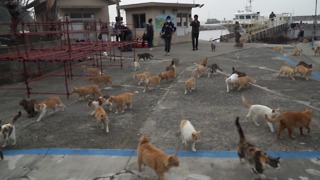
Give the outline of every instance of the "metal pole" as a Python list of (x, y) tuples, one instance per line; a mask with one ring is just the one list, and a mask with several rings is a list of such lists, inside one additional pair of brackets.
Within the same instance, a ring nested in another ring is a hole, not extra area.
[(315, 14), (313, 28), (312, 44), (313, 49), (314, 47), (314, 43), (316, 31), (317, 21), (317, 0), (316, 0), (315, 9)]
[(117, 0), (116, 2), (117, 16), (118, 21), (120, 21), (120, 17), (121, 18), (119, 4), (120, 0)]

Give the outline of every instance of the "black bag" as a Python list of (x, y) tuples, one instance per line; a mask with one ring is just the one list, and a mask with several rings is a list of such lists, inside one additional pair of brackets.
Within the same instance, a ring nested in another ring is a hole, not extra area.
[(101, 40), (102, 38), (102, 34), (101, 32), (98, 36), (98, 39)]
[(148, 38), (148, 36), (145, 32), (142, 37), (142, 40), (147, 40)]

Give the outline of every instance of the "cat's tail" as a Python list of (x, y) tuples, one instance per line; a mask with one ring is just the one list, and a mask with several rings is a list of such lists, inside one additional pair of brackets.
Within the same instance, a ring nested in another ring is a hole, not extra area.
[(239, 117), (237, 117), (235, 121), (236, 126), (239, 134), (240, 139), (245, 139), (245, 137), (242, 129), (239, 122)]
[(10, 124), (13, 125), (14, 125), (16, 120), (20, 117), (21, 117), (21, 113), (22, 114), (20, 110), (19, 110), (17, 115), (13, 117), (13, 118)]
[(244, 96), (245, 95), (241, 95), (241, 99), (244, 106), (248, 108), (250, 108), (252, 106), (249, 102)]
[(144, 144), (149, 143), (149, 141), (145, 135), (143, 133), (140, 138), (139, 145), (140, 146)]

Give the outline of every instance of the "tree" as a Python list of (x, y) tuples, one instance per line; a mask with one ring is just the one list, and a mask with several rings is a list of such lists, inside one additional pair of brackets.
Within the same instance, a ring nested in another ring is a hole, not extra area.
[(27, 8), (26, 8), (30, 2), (30, 0), (0, 0), (0, 6), (2, 6), (6, 8), (9, 12), (11, 16), (11, 21), (15, 26), (16, 27), (19, 22), (26, 16), (30, 14), (30, 10), (29, 12)]

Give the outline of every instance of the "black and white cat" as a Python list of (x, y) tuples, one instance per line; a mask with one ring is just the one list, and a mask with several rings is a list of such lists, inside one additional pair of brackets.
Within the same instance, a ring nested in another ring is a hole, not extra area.
[[(14, 145), (16, 144), (16, 140), (15, 125), (14, 125), (16, 121), (21, 115), (21, 111), (18, 111), (18, 114), (14, 116), (11, 122), (0, 126), (0, 137), (3, 139), (4, 143), (2, 146), (2, 147), (6, 147), (7, 143), (10, 139), (13, 140), (12, 145)], [(1, 124), (1, 120), (0, 122)]]

